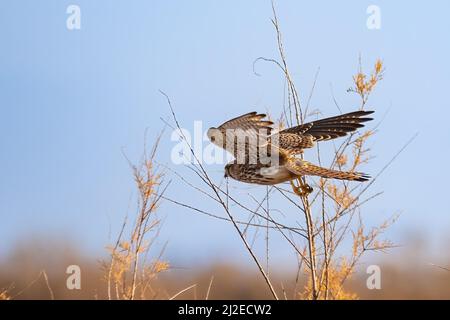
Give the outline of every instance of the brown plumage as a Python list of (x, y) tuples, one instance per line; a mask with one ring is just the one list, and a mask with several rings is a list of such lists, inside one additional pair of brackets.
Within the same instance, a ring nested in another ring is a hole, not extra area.
[(233, 154), (236, 160), (226, 165), (225, 170), (225, 175), (243, 182), (266, 185), (272, 185), (292, 180), (301, 176), (310, 175), (336, 179), (356, 181), (367, 181), (369, 177), (365, 174), (354, 172), (347, 172), (332, 170), (314, 165), (297, 157), (304, 149), (313, 147), (317, 141), (324, 141), (342, 137), (364, 126), (365, 122), (373, 119), (368, 117), (374, 111), (357, 111), (329, 118), (322, 119), (286, 129), (274, 134), (271, 121), (264, 121), (265, 115), (252, 112), (228, 121), (217, 128), (210, 128), (207, 135), (213, 143), (225, 149)]

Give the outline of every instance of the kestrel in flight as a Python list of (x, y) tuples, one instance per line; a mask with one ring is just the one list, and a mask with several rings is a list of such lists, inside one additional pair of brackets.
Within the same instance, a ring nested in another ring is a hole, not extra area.
[(263, 185), (273, 185), (294, 180), (302, 176), (318, 176), (326, 178), (355, 181), (367, 181), (370, 177), (362, 173), (338, 171), (320, 167), (302, 159), (298, 155), (302, 154), (304, 149), (313, 147), (317, 141), (324, 141), (342, 137), (364, 126), (363, 123), (373, 119), (368, 117), (374, 111), (357, 111), (311, 122), (285, 129), (273, 134), (273, 122), (264, 120), (266, 115), (252, 112), (227, 121), (217, 128), (210, 128), (207, 133), (208, 137), (212, 143), (232, 153), (236, 159), (225, 166), (225, 177), (229, 177), (242, 182)]

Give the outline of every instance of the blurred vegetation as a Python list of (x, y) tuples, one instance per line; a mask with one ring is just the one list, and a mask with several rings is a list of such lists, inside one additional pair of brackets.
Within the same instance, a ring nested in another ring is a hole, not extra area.
[[(34, 238), (20, 243), (6, 256), (2, 256), (0, 262), (0, 299), (51, 299), (53, 293), (55, 299), (108, 299), (107, 285), (98, 258), (86, 256), (69, 243), (60, 243), (48, 238)], [(200, 266), (190, 269), (170, 269), (153, 280), (151, 292), (147, 291), (147, 296), (137, 298), (160, 299), (168, 299), (184, 288), (192, 287), (178, 295), (176, 299), (205, 299), (208, 293), (209, 299), (271, 299), (271, 294), (266, 289), (259, 273), (253, 268), (213, 263), (207, 266)], [(348, 291), (353, 292), (361, 299), (450, 299), (450, 272), (439, 267), (427, 263), (425, 258), (420, 258), (425, 252), (425, 247), (417, 246), (416, 252), (408, 252), (402, 249), (393, 249), (403, 253), (389, 255), (389, 262), (379, 261), (382, 273), (382, 290), (367, 290), (366, 283), (365, 265), (361, 264), (356, 273), (346, 284)], [(295, 270), (291, 273), (272, 267), (273, 282), (280, 298), (293, 299)], [(67, 275), (66, 271), (67, 265), (78, 264), (81, 269), (81, 290), (69, 290), (66, 286)], [(44, 269), (48, 277), (48, 285), (42, 274)], [(305, 285), (305, 278), (300, 281)], [(450, 258), (446, 265), (450, 265)]]

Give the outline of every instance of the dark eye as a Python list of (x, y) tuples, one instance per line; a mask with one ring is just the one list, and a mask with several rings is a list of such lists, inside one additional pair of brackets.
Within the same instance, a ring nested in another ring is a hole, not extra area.
[(215, 142), (216, 138), (213, 136), (212, 138), (211, 136), (211, 141), (214, 142)]

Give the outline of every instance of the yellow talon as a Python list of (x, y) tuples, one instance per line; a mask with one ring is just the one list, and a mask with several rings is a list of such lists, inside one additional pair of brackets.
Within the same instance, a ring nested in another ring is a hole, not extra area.
[(308, 195), (312, 193), (313, 192), (313, 188), (307, 184), (305, 184), (301, 186), (303, 192), (307, 194), (305, 195)]
[(302, 197), (307, 196), (313, 192), (313, 188), (307, 184), (303, 184), (303, 183), (298, 186), (296, 186), (291, 180), (291, 185), (293, 189), (294, 192), (298, 195)]

